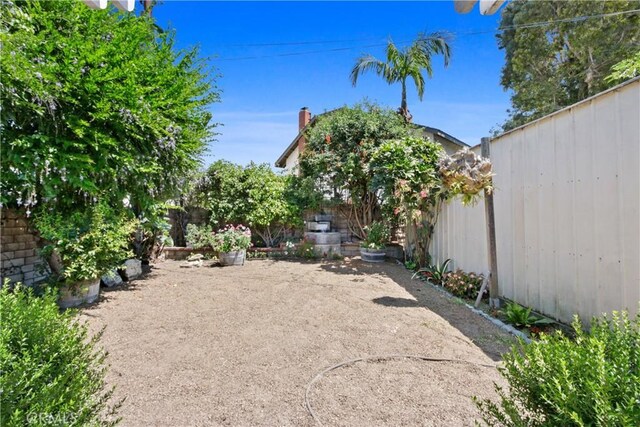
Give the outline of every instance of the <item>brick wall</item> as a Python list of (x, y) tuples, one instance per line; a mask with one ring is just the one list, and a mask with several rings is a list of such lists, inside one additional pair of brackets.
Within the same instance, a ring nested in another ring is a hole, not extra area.
[(0, 276), (4, 282), (5, 277), (15, 282), (20, 282), (30, 285), (46, 279), (49, 273), (48, 265), (38, 254), (39, 240), (29, 226), (29, 222), (23, 212), (10, 209), (2, 209), (0, 225), (0, 243), (1, 265)]

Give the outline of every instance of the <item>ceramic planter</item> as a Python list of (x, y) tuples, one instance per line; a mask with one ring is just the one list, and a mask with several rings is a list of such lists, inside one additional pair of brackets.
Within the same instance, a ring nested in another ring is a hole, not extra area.
[(219, 253), (219, 260), (221, 265), (226, 266), (239, 266), (244, 265), (245, 260), (246, 256), (246, 250), (235, 251), (229, 252)]
[(376, 249), (360, 247), (360, 252), (362, 260), (367, 262), (376, 263), (384, 262), (386, 253), (385, 249)]
[(89, 304), (94, 302), (98, 299), (100, 287), (100, 278), (84, 281), (73, 285), (61, 287), (58, 301), (58, 305), (62, 308), (66, 308), (75, 307), (84, 304)]

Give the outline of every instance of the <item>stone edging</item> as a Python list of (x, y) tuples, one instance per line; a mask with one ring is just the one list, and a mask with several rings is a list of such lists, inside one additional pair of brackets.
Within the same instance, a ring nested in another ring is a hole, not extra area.
[[(481, 310), (470, 305), (441, 287), (436, 286), (429, 282), (424, 280), (420, 280), (450, 299), (456, 299), (473, 312), (488, 320), (501, 329), (513, 335), (523, 339), (527, 344), (532, 342), (531, 340), (526, 334), (510, 325), (505, 323), (499, 319), (493, 317)], [(400, 261), (396, 261), (398, 265), (405, 266)]]

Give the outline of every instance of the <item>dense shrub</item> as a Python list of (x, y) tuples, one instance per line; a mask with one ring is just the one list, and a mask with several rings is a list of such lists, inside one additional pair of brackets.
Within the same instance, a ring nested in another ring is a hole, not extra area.
[(559, 332), (550, 335), (542, 334), (540, 340), (527, 345), (522, 342), (504, 357), (504, 367), (498, 368), (509, 383), (509, 391), (496, 386), (500, 398), (499, 402), (487, 400), (477, 402), (486, 424), (492, 426), (640, 426), (640, 313), (631, 321), (626, 313), (620, 315), (614, 312), (612, 316), (593, 320), (590, 331), (585, 332), (577, 318), (573, 324), (575, 339), (569, 338)]
[(0, 327), (0, 424), (4, 426), (99, 426), (115, 424), (114, 413), (118, 405), (111, 404), (112, 389), (105, 388), (105, 352), (96, 347), (101, 334), (89, 338), (86, 326), (75, 321), (70, 313), (59, 313), (55, 293), (47, 291), (43, 297), (36, 297), (32, 291), (17, 285), (12, 292), (6, 282), (0, 291), (0, 311), (2, 320)]
[(80, 1), (70, 0), (42, 1), (3, 1), (0, 17), (0, 59), (3, 67), (0, 75), (1, 129), (3, 140), (3, 166), (0, 171), (0, 203), (30, 210), (45, 203), (62, 208), (75, 208), (93, 203), (95, 198), (105, 200), (115, 208), (127, 196), (137, 215), (146, 211), (148, 206), (172, 198), (180, 185), (180, 177), (197, 168), (199, 158), (214, 133), (208, 105), (218, 99), (208, 64), (198, 57), (198, 49), (177, 49), (174, 31), (161, 31), (151, 17), (118, 12), (113, 8), (93, 11)]
[(307, 143), (300, 159), (300, 173), (314, 182), (317, 190), (325, 193), (327, 198), (333, 198), (342, 203), (338, 205), (344, 216), (352, 233), (360, 238), (365, 238), (367, 234), (363, 228), (381, 217), (379, 190), (373, 186), (373, 175), (370, 169), (373, 154), (384, 142), (406, 136), (410, 132), (402, 117), (393, 111), (368, 102), (350, 107), (344, 107), (319, 116), (307, 133)]
[(266, 246), (273, 247), (280, 241), (286, 230), (302, 225), (302, 206), (297, 200), (304, 202), (310, 200), (302, 198), (304, 193), (301, 188), (292, 189), (298, 185), (297, 178), (276, 174), (268, 164), (259, 164), (251, 163), (245, 167), (223, 160), (213, 163), (198, 181), (193, 190), (192, 198), (195, 204), (210, 211), (210, 222), (214, 228), (219, 228), (231, 223), (248, 224), (263, 241)]
[(116, 212), (102, 204), (98, 204), (81, 212), (65, 215), (44, 209), (39, 212), (35, 219), (35, 225), (46, 244), (41, 252), (50, 260), (49, 264), (59, 280), (68, 284), (95, 279), (110, 270), (118, 266), (132, 254), (128, 249), (129, 240), (136, 223), (125, 215)]

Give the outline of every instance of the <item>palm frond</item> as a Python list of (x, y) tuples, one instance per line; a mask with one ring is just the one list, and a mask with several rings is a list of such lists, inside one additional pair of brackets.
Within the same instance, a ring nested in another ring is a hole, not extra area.
[(411, 47), (418, 51), (422, 52), (422, 54), (430, 59), (434, 55), (442, 55), (444, 60), (445, 67), (447, 67), (449, 63), (451, 55), (451, 48), (449, 42), (452, 38), (451, 34), (444, 32), (434, 32), (428, 34), (420, 33)]
[(424, 99), (423, 98), (425, 87), (425, 80), (419, 68), (416, 68), (410, 75), (412, 78), (416, 87), (417, 93), (420, 100)]
[(369, 71), (373, 71), (377, 74), (380, 75), (388, 81), (389, 70), (389, 66), (385, 63), (376, 58), (371, 55), (366, 55), (359, 58), (353, 68), (350, 74), (350, 80), (353, 86), (356, 86), (357, 80), (359, 76)]
[(397, 63), (403, 54), (394, 43), (390, 38), (387, 43), (386, 51), (387, 59), (387, 63), (397, 64)]

